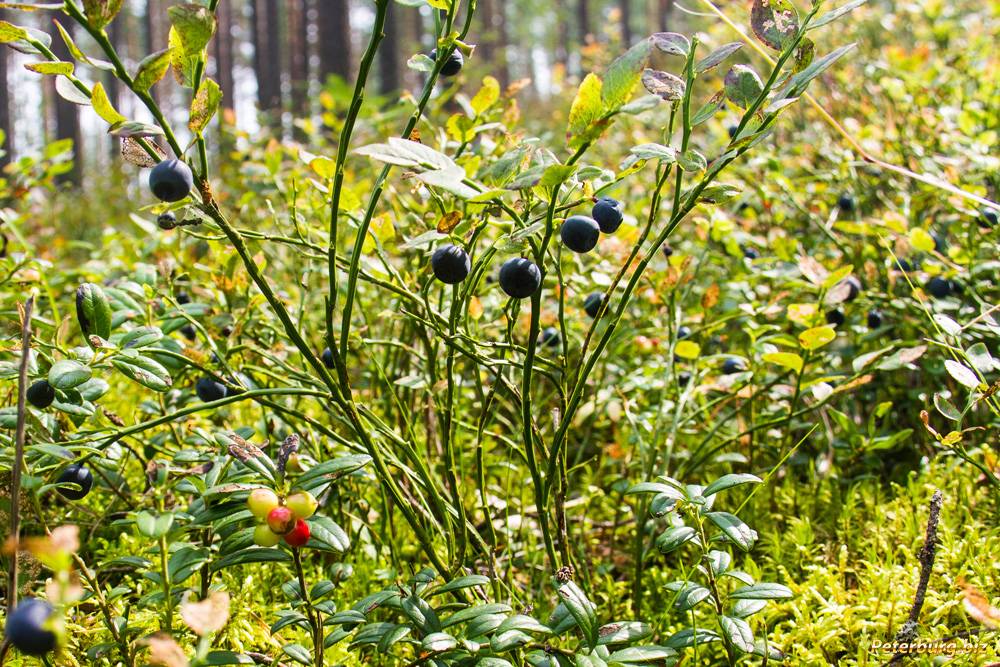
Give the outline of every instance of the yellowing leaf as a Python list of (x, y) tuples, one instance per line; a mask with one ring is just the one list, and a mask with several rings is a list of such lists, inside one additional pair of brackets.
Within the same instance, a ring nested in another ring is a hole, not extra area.
[(134, 84), (137, 90), (147, 91), (155, 84), (163, 78), (169, 68), (171, 59), (171, 49), (165, 49), (149, 55), (140, 62), (134, 78)]
[(803, 365), (803, 361), (799, 354), (782, 352), (766, 353), (762, 356), (763, 360), (772, 363), (794, 370), (797, 374), (801, 372)]
[(802, 348), (809, 350), (815, 350), (827, 344), (835, 339), (836, 334), (833, 328), (829, 326), (822, 326), (809, 329), (801, 333), (799, 337), (799, 342)]
[(569, 134), (578, 134), (584, 131), (587, 127), (601, 116), (603, 108), (601, 99), (602, 83), (600, 77), (593, 73), (588, 73), (581, 84), (569, 112), (568, 130)]
[(500, 89), (499, 81), (491, 76), (486, 76), (483, 80), (483, 86), (471, 100), (470, 105), (477, 115), (481, 114), (494, 104), (499, 99)]
[(924, 229), (917, 227), (910, 229), (907, 236), (911, 244), (914, 248), (923, 252), (930, 252), (934, 250), (935, 244), (933, 237)]
[(230, 610), (230, 598), (228, 593), (216, 591), (207, 598), (197, 603), (185, 602), (180, 606), (180, 614), (185, 624), (201, 637), (221, 630), (228, 622)]
[(806, 326), (811, 322), (817, 311), (816, 304), (790, 304), (787, 311), (789, 320), (801, 326)]
[(201, 134), (217, 111), (222, 99), (222, 91), (218, 84), (210, 78), (205, 78), (191, 104), (189, 122), (189, 129), (197, 134)]
[(700, 354), (700, 345), (694, 341), (686, 340), (681, 340), (675, 346), (675, 352), (676, 356), (686, 359), (696, 359)]
[(477, 297), (473, 296), (470, 300), (468, 306), (468, 313), (471, 318), (478, 321), (482, 316), (484, 311), (481, 302)]
[(93, 85), (91, 99), (94, 110), (101, 118), (111, 125), (127, 120), (112, 105), (101, 83), (98, 82)]
[(362, 252), (368, 253), (374, 250), (376, 246), (376, 241), (383, 244), (388, 240), (394, 238), (395, 234), (395, 230), (389, 214), (385, 213), (374, 218), (371, 223), (370, 228), (362, 247)]
[(454, 210), (447, 213), (439, 219), (437, 226), (437, 230), (439, 233), (446, 234), (452, 231), (461, 221), (463, 216), (461, 212), (456, 210)]

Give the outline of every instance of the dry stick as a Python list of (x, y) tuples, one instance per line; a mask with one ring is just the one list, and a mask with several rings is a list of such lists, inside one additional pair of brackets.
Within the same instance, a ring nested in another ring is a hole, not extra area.
[[(918, 625), (918, 618), (925, 599), (927, 588), (935, 557), (937, 545), (937, 530), (942, 502), (942, 494), (940, 490), (936, 490), (931, 499), (929, 516), (924, 543), (917, 556), (921, 566), (920, 575), (913, 603), (908, 619), (894, 637), (894, 642), (909, 642), (915, 639)], [(898, 663), (905, 654), (897, 652), (886, 665), (892, 665)]]
[(17, 603), (18, 581), (18, 548), (20, 524), (20, 486), (24, 455), (25, 433), (27, 376), (30, 354), (31, 332), (31, 319), (33, 308), (34, 296), (31, 296), (23, 306), (19, 306), (22, 320), (22, 334), (21, 357), (19, 369), (17, 412), (15, 444), (15, 454), (12, 468), (11, 487), (10, 535), (13, 540), (12, 561), (9, 574), (8, 593), (7, 599), (8, 615), (13, 611)]

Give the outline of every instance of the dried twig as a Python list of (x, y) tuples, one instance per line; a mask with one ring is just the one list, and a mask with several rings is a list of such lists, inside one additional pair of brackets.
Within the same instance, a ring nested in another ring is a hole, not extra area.
[[(930, 501), (930, 509), (924, 543), (917, 556), (921, 566), (919, 579), (913, 603), (907, 620), (896, 634), (893, 641), (909, 643), (916, 638), (919, 615), (925, 599), (927, 587), (932, 570), (937, 548), (937, 531), (942, 503), (942, 494), (940, 490), (936, 490)], [(896, 653), (886, 665), (897, 664), (905, 654)]]

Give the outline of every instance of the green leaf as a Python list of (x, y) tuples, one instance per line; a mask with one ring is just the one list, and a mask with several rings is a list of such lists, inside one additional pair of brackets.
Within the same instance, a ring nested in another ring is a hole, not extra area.
[(907, 234), (909, 242), (914, 248), (923, 252), (932, 252), (935, 248), (935, 240), (927, 231), (919, 227), (914, 227), (909, 230)]
[(200, 135), (216, 113), (221, 103), (223, 95), (221, 89), (217, 83), (210, 78), (205, 78), (192, 101), (190, 109), (189, 128), (192, 132)]
[(759, 484), (764, 482), (760, 478), (752, 474), (740, 473), (734, 473), (725, 475), (711, 483), (702, 491), (701, 495), (707, 497), (721, 491), (745, 484)]
[(297, 643), (282, 645), (282, 652), (294, 661), (304, 665), (314, 665), (309, 651), (305, 647)]
[(109, 135), (125, 138), (130, 137), (145, 137), (160, 136), (164, 135), (164, 131), (158, 126), (136, 121), (122, 121), (111, 126), (108, 131)]
[(110, 125), (114, 126), (116, 124), (128, 120), (118, 112), (113, 106), (100, 82), (96, 82), (93, 86), (91, 96), (91, 102), (96, 113)]
[(92, 375), (92, 368), (74, 360), (61, 360), (53, 364), (48, 373), (47, 380), (54, 388), (65, 391), (78, 386), (89, 380)]
[(728, 595), (728, 599), (766, 600), (789, 599), (795, 596), (788, 587), (780, 584), (763, 582), (746, 586), (733, 591)]
[(619, 622), (602, 625), (598, 630), (598, 645), (605, 646), (634, 642), (646, 638), (652, 634), (652, 630), (646, 623), (631, 621), (629, 622)]
[(662, 52), (686, 58), (690, 51), (691, 46), (690, 41), (685, 35), (679, 33), (669, 32), (661, 32), (652, 34), (650, 39), (655, 47)]
[(98, 285), (91, 283), (84, 283), (77, 288), (76, 295), (76, 306), (77, 318), (82, 332), (90, 344), (89, 337), (95, 335), (105, 340), (109, 338), (111, 333), (112, 312), (106, 295)]
[(194, 3), (183, 3), (168, 7), (168, 14), (185, 56), (196, 56), (204, 50), (210, 41), (216, 29), (216, 20), (214, 14), (205, 6)]
[(194, 81), (194, 74), (201, 56), (200, 51), (192, 54), (187, 53), (179, 33), (176, 28), (172, 27), (168, 33), (168, 48), (170, 55), (170, 65), (173, 71), (175, 80), (179, 85), (191, 87)]
[(705, 516), (711, 520), (725, 534), (727, 538), (745, 552), (751, 549), (757, 538), (757, 533), (735, 515), (725, 512), (709, 512)]
[(730, 56), (743, 47), (742, 42), (733, 42), (722, 45), (696, 64), (694, 69), (697, 74), (700, 74), (715, 68)]
[(777, 352), (762, 354), (762, 359), (767, 362), (774, 363), (783, 367), (792, 369), (797, 373), (801, 373), (803, 366), (803, 360), (800, 355), (793, 353)]
[(200, 664), (211, 667), (215, 666), (230, 665), (253, 665), (257, 663), (249, 656), (226, 650), (214, 650), (209, 652)]
[(853, 0), (842, 6), (829, 11), (823, 14), (808, 24), (807, 30), (812, 30), (821, 27), (830, 23), (849, 13), (858, 7), (866, 3), (868, 0)]
[(441, 632), (437, 632), (426, 635), (420, 644), (423, 651), (435, 653), (443, 652), (455, 648), (458, 644), (457, 639), (451, 635)]
[(816, 327), (806, 330), (799, 335), (799, 343), (802, 348), (810, 351), (820, 348), (834, 340), (836, 336), (836, 332), (832, 327), (824, 325), (825, 326)]
[(668, 553), (677, 549), (686, 543), (697, 538), (697, 531), (691, 527), (683, 525), (679, 526), (672, 526), (664, 531), (656, 540), (657, 549), (662, 553)]
[(799, 24), (797, 12), (791, 0), (754, 0), (751, 10), (750, 23), (753, 32), (761, 42), (775, 50), (781, 50), (785, 44), (794, 38), (798, 30)]
[(307, 520), (311, 531), (311, 536), (307, 547), (343, 553), (350, 547), (350, 539), (344, 530), (330, 518), (322, 516), (315, 516)]
[(110, 23), (117, 14), (121, 10), (124, 0), (83, 0), (84, 12), (91, 27), (100, 30)]
[(967, 358), (974, 368), (984, 375), (993, 371), (997, 367), (997, 362), (991, 355), (985, 344), (981, 342), (977, 342), (968, 348), (965, 352)]
[(677, 656), (677, 651), (671, 648), (656, 646), (636, 646), (622, 649), (611, 653), (608, 659), (608, 664), (628, 666), (647, 663), (651, 663), (671, 665)]
[(726, 99), (725, 90), (720, 90), (711, 97), (708, 102), (699, 109), (693, 116), (691, 120), (692, 126), (699, 125), (714, 116), (723, 105)]
[(596, 613), (596, 609), (583, 591), (572, 580), (559, 585), (557, 589), (559, 596), (581, 631), (588, 646), (592, 650), (597, 645), (598, 637), (598, 629)]
[(748, 623), (744, 620), (740, 618), (735, 618), (724, 615), (720, 617), (720, 626), (724, 634), (732, 645), (744, 653), (751, 653), (754, 649), (754, 640), (752, 631)]
[(137, 349), (151, 345), (159, 341), (163, 338), (163, 333), (158, 327), (150, 326), (143, 326), (130, 330), (117, 339), (116, 343), (121, 349), (135, 348)]
[(277, 548), (251, 547), (234, 552), (218, 560), (213, 564), (211, 570), (216, 571), (242, 564), (264, 562), (290, 562), (293, 558), (286, 552)]
[(696, 630), (691, 628), (686, 628), (671, 636), (665, 643), (666, 646), (673, 649), (687, 648), (696, 644), (701, 645), (721, 641), (721, 637), (716, 633), (710, 630), (700, 628)]
[(138, 68), (133, 78), (136, 89), (142, 91), (147, 91), (164, 77), (170, 66), (171, 60), (171, 49), (165, 49), (151, 54), (147, 56), (139, 63)]
[(490, 581), (489, 577), (482, 575), (466, 575), (452, 580), (437, 588), (430, 594), (433, 595), (472, 587), (489, 585)]
[(500, 603), (489, 603), (466, 608), (456, 612), (442, 621), (442, 627), (446, 628), (464, 623), (484, 614), (504, 614), (508, 613), (512, 610), (508, 605)]
[(577, 169), (577, 165), (571, 165), (553, 164), (546, 168), (538, 182), (538, 187), (553, 187), (560, 185), (575, 173)]
[(569, 114), (568, 135), (576, 135), (580, 134), (601, 117), (603, 111), (602, 100), (602, 80), (595, 73), (588, 73), (581, 83), (571, 106)]
[(157, 515), (149, 511), (143, 510), (136, 515), (136, 526), (141, 535), (155, 539), (167, 534), (173, 525), (174, 517), (173, 513), (166, 513)]
[(151, 358), (140, 355), (136, 350), (129, 349), (123, 351), (111, 359), (112, 365), (130, 379), (154, 391), (163, 392), (168, 390), (172, 385), (172, 379), (170, 373), (159, 363)]
[(761, 94), (763, 90), (763, 82), (754, 69), (748, 65), (734, 65), (726, 75), (724, 80), (726, 96), (731, 102), (743, 109), (748, 109)]
[(812, 62), (808, 67), (794, 75), (789, 82), (786, 93), (782, 97), (797, 97), (805, 90), (811, 80), (818, 76), (842, 57), (855, 48), (856, 44), (852, 43), (839, 48), (823, 57)]
[(674, 148), (654, 143), (649, 143), (636, 146), (630, 149), (630, 152), (641, 159), (655, 159), (660, 160), (665, 164), (673, 163), (676, 159), (676, 151)]
[(975, 372), (963, 364), (949, 359), (944, 362), (945, 368), (949, 375), (960, 384), (970, 389), (975, 389), (979, 387), (980, 381)]
[(683, 586), (676, 595), (676, 600), (673, 606), (676, 611), (685, 612), (696, 606), (706, 599), (711, 595), (711, 591), (706, 587), (690, 582), (683, 582)]
[(645, 39), (632, 47), (625, 53), (612, 62), (605, 74), (601, 94), (605, 112), (610, 113), (618, 111), (624, 104), (630, 100), (641, 80), (641, 74), (647, 63), (651, 49), (651, 40)]

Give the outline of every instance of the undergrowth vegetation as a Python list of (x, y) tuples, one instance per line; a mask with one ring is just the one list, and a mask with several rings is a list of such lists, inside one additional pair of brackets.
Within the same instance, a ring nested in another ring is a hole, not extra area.
[[(997, 244), (997, 14), (975, 2), (807, 4), (770, 0), (712, 10), (691, 34), (657, 33), (613, 54), (556, 102), (522, 109), (517, 84), (503, 91), (474, 51), (475, 2), (426, 0), (437, 11), (437, 50), (410, 58), (426, 85), (397, 101), (364, 99), (389, 0), (373, 1), (374, 28), (351, 96), (325, 91), (321, 116), (300, 122), (301, 138), (251, 136), (214, 121), (221, 95), (206, 63), (219, 0), (172, 5), (170, 47), (135, 64), (121, 62), (105, 33), (121, 2), (65, 0), (58, 21), (79, 24), (72, 63), (57, 61), (49, 34), (0, 22), (0, 42), (38, 57), (33, 69), (98, 115), (121, 146), (126, 182), (94, 174), (93, 187), (69, 191), (54, 182), (71, 164), (67, 144), (15, 162), (0, 178), (2, 345), (0, 349), (0, 509), (8, 531), (4, 665), (626, 665), (986, 664), (998, 659), (1000, 506)], [(172, 128), (148, 90), (169, 72), (190, 91), (190, 123)], [(93, 71), (111, 70), (146, 108), (148, 122), (121, 117)], [(894, 640), (957, 643), (950, 656), (879, 649)]]

